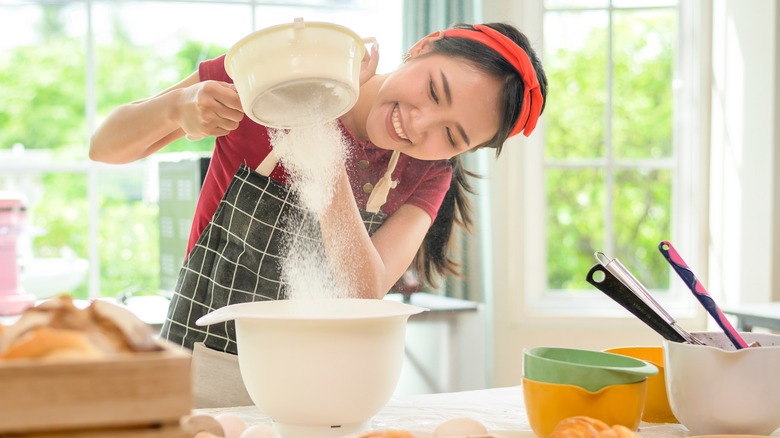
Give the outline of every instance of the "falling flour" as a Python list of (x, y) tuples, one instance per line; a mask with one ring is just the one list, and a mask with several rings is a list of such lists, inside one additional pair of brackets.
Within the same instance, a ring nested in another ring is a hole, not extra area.
[(347, 147), (336, 121), (325, 124), (287, 130), (274, 130), (271, 134), (271, 142), (277, 157), (288, 172), (288, 182), (293, 191), (297, 192), (304, 207), (315, 214), (321, 214), (330, 202), (334, 191), (336, 180), (346, 158)]
[(299, 199), (301, 211), (284, 218), (286, 229), (295, 231), (285, 244), (281, 273), (282, 281), (287, 284), (287, 299), (344, 298), (349, 296), (348, 290), (334, 276), (322, 243), (318, 219), (332, 200), (336, 183), (347, 157), (348, 147), (336, 121), (324, 124), (286, 130), (271, 130), (271, 143), (275, 153), (288, 173), (288, 184)]

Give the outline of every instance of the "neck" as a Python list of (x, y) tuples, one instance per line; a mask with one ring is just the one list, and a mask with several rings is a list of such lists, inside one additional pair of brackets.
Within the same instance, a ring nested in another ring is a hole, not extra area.
[(369, 140), (366, 127), (368, 116), (375, 98), (379, 90), (385, 79), (385, 75), (375, 75), (366, 81), (360, 88), (358, 99), (352, 109), (343, 115), (340, 119), (345, 127), (357, 140), (364, 141)]

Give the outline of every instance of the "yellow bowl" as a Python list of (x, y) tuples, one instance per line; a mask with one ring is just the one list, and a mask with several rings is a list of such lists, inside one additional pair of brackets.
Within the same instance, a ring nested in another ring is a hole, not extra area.
[(623, 355), (643, 360), (653, 364), (658, 368), (658, 374), (648, 377), (648, 386), (644, 410), (642, 416), (642, 420), (653, 423), (677, 423), (679, 422), (673, 413), (670, 406), (665, 383), (665, 377), (662, 346), (635, 346), (631, 347), (618, 347), (605, 350), (607, 352)]
[(523, 378), (522, 385), (526, 411), (532, 430), (540, 437), (547, 437), (558, 423), (565, 418), (584, 415), (600, 420), (611, 426), (619, 424), (634, 430), (639, 427), (647, 389), (647, 380), (628, 384), (611, 385), (592, 393), (578, 386), (540, 382)]

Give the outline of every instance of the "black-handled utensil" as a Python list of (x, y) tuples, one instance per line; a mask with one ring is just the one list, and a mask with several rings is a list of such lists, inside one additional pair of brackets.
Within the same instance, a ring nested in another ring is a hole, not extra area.
[(638, 279), (616, 258), (611, 258), (602, 252), (596, 252), (594, 255), (598, 262), (603, 266), (625, 286), (646, 304), (656, 313), (662, 317), (665, 321), (669, 325), (688, 342), (694, 344), (703, 344), (700, 340), (680, 327), (673, 316), (666, 311), (655, 299), (652, 295)]
[[(665, 339), (676, 342), (686, 342), (686, 339), (671, 325), (653, 309), (619, 280), (601, 264), (596, 264), (588, 272), (586, 279), (589, 283), (611, 298), (659, 334)], [(600, 280), (601, 274), (605, 277)]]

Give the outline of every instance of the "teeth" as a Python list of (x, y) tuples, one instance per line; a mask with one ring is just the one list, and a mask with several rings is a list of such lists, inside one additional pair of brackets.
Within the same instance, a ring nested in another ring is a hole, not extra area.
[(396, 134), (401, 138), (405, 140), (409, 140), (408, 139), (405, 134), (401, 128), (399, 110), (397, 104), (393, 110), (391, 119)]

